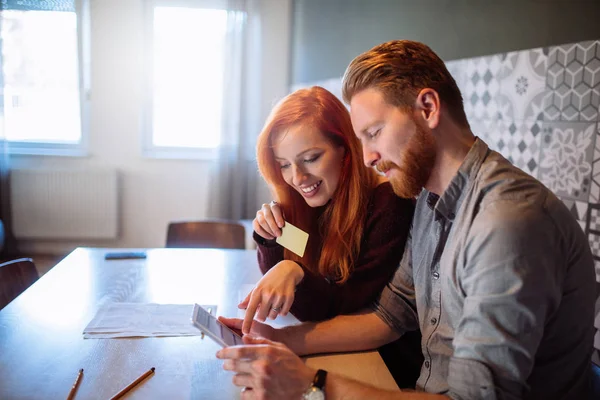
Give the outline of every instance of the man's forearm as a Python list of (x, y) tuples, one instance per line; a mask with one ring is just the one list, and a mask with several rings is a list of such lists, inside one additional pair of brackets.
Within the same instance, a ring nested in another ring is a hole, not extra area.
[(396, 339), (400, 336), (374, 313), (369, 310), (359, 314), (338, 316), (330, 320), (317, 323), (305, 323), (285, 328), (280, 331), (281, 337), (277, 338), (293, 350), (298, 355), (368, 350), (377, 348)]
[(431, 394), (420, 392), (409, 392), (389, 391), (376, 388), (350, 379), (344, 378), (334, 374), (328, 374), (325, 387), (326, 398), (332, 400), (361, 400), (365, 399), (376, 400), (449, 400), (447, 396), (435, 394)]

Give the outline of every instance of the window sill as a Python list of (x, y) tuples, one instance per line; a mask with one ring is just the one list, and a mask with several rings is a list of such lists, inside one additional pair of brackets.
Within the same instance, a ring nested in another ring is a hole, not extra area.
[(89, 156), (89, 150), (83, 147), (75, 145), (67, 145), (39, 144), (33, 145), (29, 144), (11, 143), (9, 142), (6, 149), (8, 154), (13, 155), (23, 155), (46, 156), (75, 157), (85, 157)]
[(162, 148), (156, 147), (154, 148), (149, 148), (143, 149), (142, 153), (143, 157), (151, 159), (163, 159), (186, 160), (217, 160), (219, 157), (219, 153), (218, 148), (192, 149), (186, 148)]

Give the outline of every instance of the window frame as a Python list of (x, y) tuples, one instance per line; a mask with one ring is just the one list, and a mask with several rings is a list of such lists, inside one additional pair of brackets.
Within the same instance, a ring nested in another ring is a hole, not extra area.
[(164, 159), (214, 160), (219, 158), (220, 150), (219, 146), (212, 148), (198, 148), (157, 146), (153, 144), (153, 113), (154, 109), (153, 88), (154, 64), (153, 65), (154, 48), (153, 44), (154, 38), (153, 21), (155, 7), (185, 7), (203, 9), (213, 9), (237, 11), (245, 11), (243, 0), (145, 0), (144, 5), (144, 60), (145, 66), (144, 75), (142, 109), (142, 155), (147, 158)]
[(90, 97), (91, 93), (90, 84), (90, 7), (89, 0), (75, 0), (75, 8), (77, 23), (77, 46), (78, 54), (77, 58), (79, 77), (79, 89), (80, 109), (81, 137), (79, 143), (60, 143), (25, 141), (15, 141), (5, 140), (8, 153), (18, 155), (66, 156), (79, 157), (89, 156), (90, 107)]

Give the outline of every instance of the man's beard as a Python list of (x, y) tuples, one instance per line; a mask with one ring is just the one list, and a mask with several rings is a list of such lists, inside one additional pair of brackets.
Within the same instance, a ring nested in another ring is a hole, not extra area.
[(381, 172), (391, 169), (396, 169), (396, 171), (390, 175), (390, 183), (395, 194), (400, 197), (409, 199), (418, 196), (430, 177), (436, 158), (436, 152), (435, 141), (431, 133), (427, 131), (415, 121), (416, 131), (409, 141), (404, 151), (402, 151), (400, 159), (400, 166), (390, 161), (383, 161), (377, 165), (377, 169)]

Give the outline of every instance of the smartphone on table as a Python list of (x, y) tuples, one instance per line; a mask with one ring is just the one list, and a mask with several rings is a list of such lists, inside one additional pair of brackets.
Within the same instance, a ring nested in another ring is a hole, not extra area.
[(107, 260), (118, 260), (141, 259), (146, 259), (147, 255), (145, 251), (117, 251), (113, 252), (109, 252), (105, 253), (104, 258)]
[(206, 335), (223, 347), (238, 345), (243, 344), (242, 337), (241, 335), (223, 324), (214, 316), (198, 304), (195, 304), (192, 316), (192, 323)]

